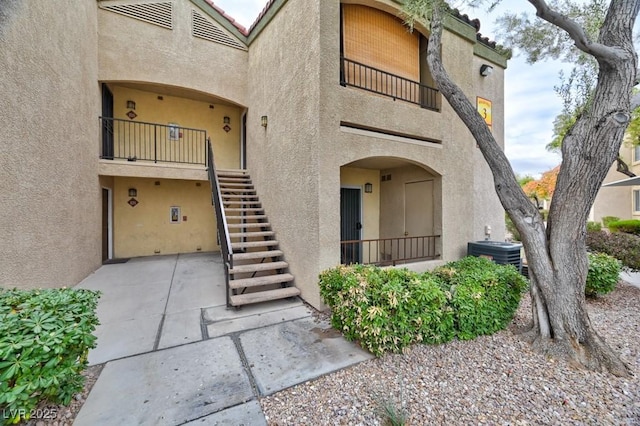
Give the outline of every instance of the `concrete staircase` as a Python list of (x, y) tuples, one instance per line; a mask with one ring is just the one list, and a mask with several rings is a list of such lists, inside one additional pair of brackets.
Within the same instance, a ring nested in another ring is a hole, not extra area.
[(231, 242), (232, 266), (229, 270), (229, 278), (230, 304), (235, 307), (272, 300), (298, 296), (301, 292), (291, 284), (294, 278), (288, 271), (288, 266), (268, 219), (261, 204), (249, 174), (244, 170), (233, 170), (217, 170), (216, 173), (227, 223), (227, 231)]

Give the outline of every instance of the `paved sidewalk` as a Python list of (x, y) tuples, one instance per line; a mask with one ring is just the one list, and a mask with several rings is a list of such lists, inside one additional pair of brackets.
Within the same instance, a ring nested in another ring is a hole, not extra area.
[(126, 263), (103, 266), (77, 286), (103, 291), (97, 310), (101, 323), (96, 332), (99, 346), (88, 354), (90, 364), (107, 363), (73, 425), (119, 425), (266, 425), (258, 398), (371, 358), (370, 354), (345, 340), (326, 323), (314, 320), (311, 309), (298, 299), (271, 302), (232, 310), (226, 309), (223, 268), (218, 252), (133, 259)]
[(620, 279), (628, 283), (629, 284), (634, 286), (640, 288), (640, 273), (636, 272), (622, 272), (620, 275)]

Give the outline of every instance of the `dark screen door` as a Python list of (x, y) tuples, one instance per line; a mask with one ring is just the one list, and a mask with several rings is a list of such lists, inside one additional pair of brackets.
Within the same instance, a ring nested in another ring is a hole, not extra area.
[(106, 84), (102, 83), (102, 130), (102, 154), (101, 158), (108, 159), (113, 159), (114, 155), (114, 124), (113, 120), (114, 108), (114, 101), (112, 92), (109, 89)]
[[(352, 241), (361, 239), (361, 191), (357, 188), (341, 188), (341, 242)], [(354, 242), (352, 243), (345, 243), (341, 244), (341, 264), (361, 263), (361, 242)]]

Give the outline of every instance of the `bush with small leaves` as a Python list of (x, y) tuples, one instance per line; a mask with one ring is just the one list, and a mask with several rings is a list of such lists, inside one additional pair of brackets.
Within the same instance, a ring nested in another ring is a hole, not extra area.
[(636, 235), (640, 235), (640, 220), (618, 220), (620, 221), (609, 222), (608, 227), (611, 232), (619, 232), (631, 234)]
[(492, 334), (506, 327), (511, 320), (518, 307), (521, 296), (528, 286), (528, 282), (513, 265), (499, 265), (485, 258), (479, 257), (467, 257), (457, 261), (451, 262), (433, 271), (447, 287), (452, 295), (452, 305), (454, 312), (457, 337), (462, 340), (469, 340), (481, 335)]
[(88, 350), (96, 346), (96, 337), (91, 334), (99, 322), (95, 313), (99, 293), (88, 290), (62, 289), (30, 290), (0, 290), (0, 412), (5, 413), (0, 423), (11, 424), (27, 418), (40, 401), (46, 400), (56, 404), (69, 404), (73, 396), (83, 389), (84, 379), (81, 373), (87, 365)]
[(621, 261), (623, 269), (630, 271), (640, 271), (640, 237), (635, 235), (623, 233), (608, 233), (600, 231), (587, 231), (586, 242), (588, 249), (593, 252), (605, 253)]
[(414, 343), (444, 343), (457, 336), (462, 339), (470, 339), (482, 334), (490, 334), (505, 327), (513, 316), (527, 282), (513, 266), (499, 265), (482, 258), (466, 258), (458, 262), (453, 262), (432, 272), (419, 274), (403, 269), (357, 265), (347, 266), (342, 265), (323, 272), (320, 276), (320, 294), (332, 311), (331, 322), (333, 327), (341, 331), (347, 339), (359, 341), (362, 346), (377, 356), (389, 351), (397, 352)]
[(588, 221), (586, 227), (588, 231), (600, 231), (602, 227), (601, 223), (593, 221)]
[(453, 338), (453, 313), (447, 303), (447, 297), (434, 277), (426, 278), (405, 269), (383, 269), (373, 266), (354, 265), (349, 267), (344, 265), (324, 271), (320, 276), (320, 292), (323, 299), (332, 309), (331, 323), (333, 327), (341, 331), (348, 340), (358, 340), (362, 346), (377, 356), (389, 351), (397, 352), (414, 343), (443, 343)]
[(588, 252), (589, 262), (589, 267), (586, 282), (585, 295), (589, 297), (594, 297), (600, 294), (605, 294), (614, 290), (619, 278), (621, 267), (620, 261), (609, 255), (602, 253), (594, 253)]
[(611, 216), (603, 216), (601, 220), (604, 227), (608, 228), (610, 223), (613, 222), (619, 221), (620, 219), (619, 217)]

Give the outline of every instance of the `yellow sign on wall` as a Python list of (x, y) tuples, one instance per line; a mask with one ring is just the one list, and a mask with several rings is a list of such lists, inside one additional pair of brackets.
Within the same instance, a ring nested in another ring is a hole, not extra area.
[(492, 103), (490, 100), (479, 97), (477, 97), (477, 109), (480, 114), (484, 119), (491, 130), (492, 128)]

